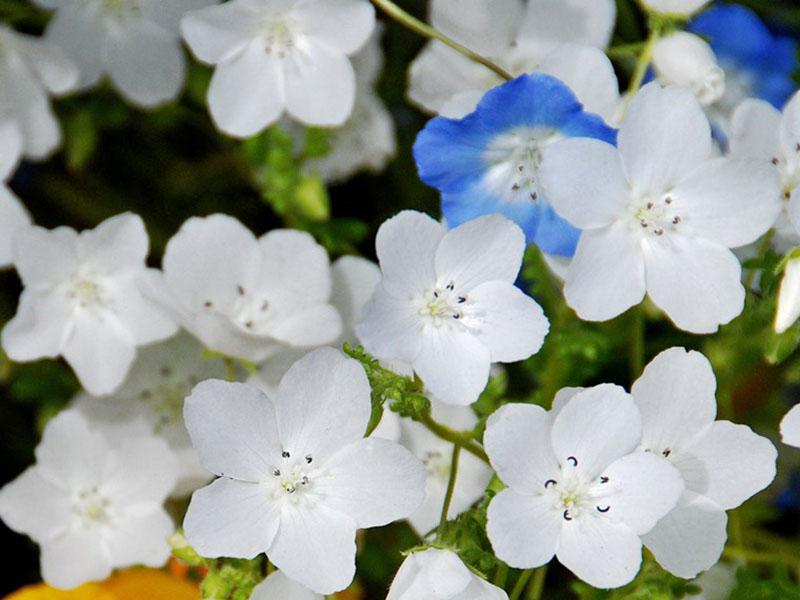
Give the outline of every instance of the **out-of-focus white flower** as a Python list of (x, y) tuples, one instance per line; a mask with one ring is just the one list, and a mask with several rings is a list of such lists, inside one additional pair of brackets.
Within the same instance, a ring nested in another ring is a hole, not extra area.
[(183, 36), (199, 60), (217, 66), (208, 93), (209, 109), (218, 127), (227, 134), (237, 137), (248, 137), (256, 134), (279, 119), (284, 112), (307, 125), (336, 126), (343, 124), (352, 113), (356, 91), (355, 72), (348, 56), (358, 51), (368, 40), (375, 25), (374, 8), (365, 0), (235, 0), (187, 14), (182, 23)]
[(183, 422), (183, 403), (194, 386), (205, 379), (225, 377), (225, 369), (221, 361), (202, 358), (203, 347), (187, 334), (181, 333), (168, 341), (142, 349), (123, 386), (112, 395), (98, 398), (85, 393), (79, 394), (73, 405), (80, 411), (91, 425), (107, 435), (112, 441), (116, 439), (124, 440), (132, 429), (162, 438), (166, 441), (178, 459), (179, 479), (171, 495), (177, 497), (186, 496), (211, 479), (208, 472), (200, 463)]
[(399, 361), (413, 366), (433, 396), (448, 404), (467, 405), (475, 402), (488, 381), (491, 363), (522, 361), (539, 350), (550, 326), (540, 306), (513, 284), (520, 269), (525, 246), (524, 234), (516, 224), (499, 215), (481, 217), (449, 231), (440, 223), (419, 212), (404, 211), (383, 223), (377, 234), (376, 247), (382, 272), (382, 281), (365, 307), (355, 331), (367, 350), (381, 360)]
[(60, 48), (77, 64), (80, 71), (80, 87), (87, 88), (97, 84), (105, 73), (112, 83), (127, 100), (140, 107), (152, 107), (176, 99), (183, 86), (186, 68), (184, 54), (180, 43), (179, 22), (185, 12), (213, 4), (215, 0), (33, 0), (37, 5), (56, 11), (46, 31), (46, 38)]
[(727, 539), (725, 511), (733, 509), (770, 484), (775, 478), (777, 451), (769, 440), (754, 433), (749, 427), (725, 421), (715, 421), (717, 405), (715, 397), (716, 382), (710, 363), (701, 353), (672, 347), (655, 357), (634, 384), (631, 392), (642, 417), (642, 448), (646, 451), (664, 457), (679, 470), (685, 483), (684, 493), (675, 508), (641, 538), (663, 568), (680, 577), (691, 578), (708, 569), (718, 562)]
[(640, 0), (645, 9), (655, 12), (664, 14), (688, 16), (698, 11), (712, 0)]
[(57, 588), (74, 588), (86, 581), (107, 579), (113, 569), (141, 564), (156, 567), (163, 566), (170, 554), (167, 538), (174, 531), (174, 525), (162, 505), (176, 481), (177, 465), (166, 443), (156, 438), (128, 439), (119, 444), (112, 444), (99, 432), (93, 431), (77, 411), (65, 411), (52, 419), (45, 429), (42, 441), (36, 449), (37, 463), (0, 490), (0, 518), (13, 530), (27, 535), (41, 546), (41, 574), (47, 583)]
[(736, 585), (736, 574), (737, 564), (728, 564), (720, 562), (694, 580), (692, 583), (701, 589), (700, 593), (685, 596), (683, 600), (729, 600), (730, 596)]
[(342, 331), (341, 317), (330, 303), (331, 291), (331, 270), (327, 253), (309, 234), (294, 230), (273, 230), (258, 239), (239, 221), (229, 216), (218, 214), (203, 218), (194, 217), (187, 220), (167, 245), (163, 261), (163, 273), (147, 292), (175, 315), (181, 324), (211, 349), (226, 355), (254, 361), (262, 361), (287, 346), (306, 349), (329, 343), (337, 339)]
[(800, 258), (794, 258), (787, 261), (784, 271), (780, 286), (778, 300), (777, 311), (774, 324), (775, 331), (778, 333), (783, 333), (789, 329), (800, 317)]
[(386, 600), (419, 600), (423, 599), (450, 600), (508, 600), (507, 593), (473, 574), (457, 555), (450, 550), (432, 549), (413, 553), (405, 559), (393, 581)]
[(17, 315), (2, 330), (2, 346), (10, 358), (17, 361), (30, 361), (46, 357), (63, 356), (73, 369), (86, 390), (95, 395), (110, 394), (122, 384), (136, 355), (136, 348), (172, 336), (178, 328), (158, 307), (143, 297), (139, 290), (141, 280), (154, 276), (154, 271), (146, 268), (145, 261), (148, 251), (148, 237), (140, 216), (126, 213), (106, 220), (94, 229), (80, 233), (66, 227), (49, 230), (34, 226), (15, 237), (14, 262), (25, 288), (20, 299)]
[(10, 178), (19, 162), (22, 151), (23, 140), (18, 126), (12, 121), (0, 122), (0, 268), (7, 267), (13, 263), (13, 237), (29, 225), (31, 221), (27, 212), (15, 194), (9, 189), (5, 183)]
[(323, 595), (314, 592), (301, 584), (291, 580), (282, 571), (276, 571), (271, 574), (262, 582), (253, 589), (250, 600), (324, 600)]
[(659, 455), (638, 451), (642, 433), (640, 415), (632, 398), (616, 385), (602, 385), (583, 390), (563, 390), (555, 400), (551, 414), (538, 406), (527, 404), (508, 404), (489, 417), (483, 443), (493, 466), (507, 487), (493, 498), (488, 507), (487, 533), (497, 557), (513, 567), (526, 569), (546, 564), (554, 556), (577, 576), (594, 587), (607, 588), (623, 586), (634, 578), (640, 567), (642, 542), (640, 538), (674, 507), (684, 488), (679, 471)]
[(777, 175), (770, 167), (752, 159), (715, 158), (709, 123), (695, 97), (688, 89), (650, 83), (638, 93), (618, 134), (618, 148), (594, 139), (567, 139), (549, 147), (539, 171), (548, 197), (557, 213), (582, 232), (565, 284), (565, 298), (583, 319), (597, 321), (609, 320), (642, 301), (646, 293), (681, 329), (697, 333), (711, 333), (740, 314), (745, 303), (740, 263), (730, 249), (753, 242), (770, 229), (781, 209), (780, 200), (771, 193)]
[(376, 437), (363, 438), (371, 413), (370, 386), (361, 364), (330, 348), (321, 348), (300, 359), (283, 378), (274, 402), (253, 386), (210, 380), (199, 384), (185, 403), (186, 424), (202, 463), (220, 479), (193, 494), (184, 523), (187, 540), (203, 556), (252, 558), (263, 551), (285, 575), (318, 593), (326, 594), (346, 588), (355, 574), (355, 533), (358, 528), (377, 527), (408, 516), (423, 502), (425, 474), (421, 463), (402, 446)]
[(780, 428), (783, 443), (792, 446), (800, 448), (800, 405), (797, 405), (788, 412), (782, 420)]
[(682, 31), (677, 31), (664, 38), (659, 39), (653, 50), (653, 67), (659, 81), (666, 85), (673, 84), (690, 88), (704, 107), (717, 102), (725, 93), (725, 72), (718, 64), (713, 51), (707, 42), (698, 36)]
[(10, 122), (15, 125), (21, 138), (23, 155), (32, 159), (44, 159), (58, 147), (61, 141), (61, 130), (50, 105), (49, 95), (62, 95), (74, 89), (77, 84), (79, 75), (77, 67), (61, 53), (59, 49), (39, 38), (19, 33), (4, 25), (0, 25), (0, 123)]

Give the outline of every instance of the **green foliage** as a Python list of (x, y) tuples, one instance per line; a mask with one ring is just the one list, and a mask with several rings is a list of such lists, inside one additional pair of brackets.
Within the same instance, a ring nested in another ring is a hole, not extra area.
[(673, 576), (662, 569), (651, 557), (647, 556), (638, 575), (634, 581), (624, 587), (612, 590), (598, 590), (581, 581), (576, 581), (572, 583), (571, 589), (580, 600), (679, 600), (690, 594), (698, 594), (701, 590), (694, 584), (686, 580)]
[(730, 600), (800, 600), (800, 587), (790, 575), (786, 568), (781, 566), (774, 566), (766, 576), (757, 570), (747, 567), (739, 568), (736, 574), (736, 585), (730, 596)]
[(486, 528), (486, 508), (496, 492), (490, 489), (476, 506), (460, 515), (455, 519), (444, 523), (437, 531), (436, 541), (432, 545), (449, 549), (457, 553), (465, 563), (484, 576), (496, 568), (499, 562), (495, 557), (485, 532)]

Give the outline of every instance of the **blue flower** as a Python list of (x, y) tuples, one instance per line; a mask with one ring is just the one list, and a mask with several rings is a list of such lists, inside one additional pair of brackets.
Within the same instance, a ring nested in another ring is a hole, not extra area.
[(493, 89), (485, 95), (474, 112), (461, 120), (438, 117), (431, 120), (417, 138), (414, 151), (421, 179), (441, 192), (443, 213), (449, 227), (454, 227), (483, 215), (499, 213), (516, 222), (525, 231), (528, 243), (534, 243), (546, 253), (572, 257), (580, 232), (557, 216), (546, 199), (538, 181), (538, 170), (545, 147), (552, 142), (568, 137), (589, 137), (615, 144), (617, 132), (606, 125), (600, 117), (586, 113), (572, 91), (559, 80), (542, 73), (522, 76)]
[(756, 97), (768, 101), (780, 110), (797, 88), (792, 76), (797, 67), (797, 43), (788, 37), (774, 36), (753, 11), (740, 5), (718, 4), (694, 19), (689, 28), (694, 33), (707, 37), (721, 65), (726, 72), (726, 88), (732, 88), (737, 98)]

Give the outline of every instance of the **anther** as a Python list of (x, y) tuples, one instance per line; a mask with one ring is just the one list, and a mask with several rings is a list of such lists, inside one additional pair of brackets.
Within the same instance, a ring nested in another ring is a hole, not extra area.
[(313, 460), (313, 458), (311, 455), (307, 455), (305, 458), (307, 464), (311, 464)]
[(676, 216), (672, 219), (672, 223), (676, 225), (680, 223), (681, 222), (681, 218), (680, 216)]
[(309, 479), (308, 477), (304, 475), (301, 480), (301, 484), (305, 486), (306, 485), (309, 483)]
[(453, 291), (454, 289), (454, 282), (451, 281), (446, 287), (447, 290)]
[(664, 201), (667, 205), (671, 204), (673, 200), (672, 197), (668, 196), (666, 197), (665, 197)]
[(771, 160), (772, 164), (776, 166), (779, 165), (780, 161), (779, 158), (775, 157)]
[(578, 463), (578, 460), (573, 456), (571, 456), (567, 458), (567, 462), (571, 463), (573, 467), (577, 467)]
[(601, 484), (604, 484), (608, 482), (609, 480), (610, 479), (606, 476), (601, 476), (600, 481)]
[(520, 165), (518, 166), (518, 170), (520, 173), (524, 172), (525, 168), (524, 165)]
[(602, 508), (599, 506), (596, 507), (596, 508), (598, 512), (602, 513), (606, 513), (610, 510), (610, 506), (605, 506), (607, 507)]
[(245, 294), (245, 290), (242, 285), (237, 285), (237, 290), (240, 296), (244, 296)]
[(207, 308), (212, 308), (213, 306), (213, 305), (212, 301), (209, 300), (204, 303), (204, 307)]
[(516, 192), (520, 190), (520, 185), (515, 183), (515, 184), (512, 185), (512, 191)]
[(461, 318), (461, 314), (460, 313), (456, 313), (452, 315), (453, 319), (458, 320)]
[(648, 202), (646, 206), (646, 207), (648, 210), (652, 209), (654, 205), (653, 202)]
[(245, 327), (249, 329), (252, 329), (254, 325), (254, 322), (252, 321), (248, 321), (245, 323)]
[(800, 153), (800, 143), (797, 143), (795, 148), (796, 152)]
[(532, 192), (530, 195), (531, 200), (535, 202), (538, 198), (538, 193), (536, 192)]
[(433, 292), (434, 298), (438, 299), (439, 295), (437, 291), (435, 291)]
[(564, 520), (569, 521), (570, 521), (573, 519), (569, 512), (569, 510), (565, 510), (563, 514), (563, 516)]
[(281, 475), (281, 471), (279, 469), (275, 469), (273, 472), (273, 474), (275, 477), (279, 477)]
[(265, 300), (262, 304), (260, 309), (262, 312), (267, 310), (269, 306), (269, 302)]
[(557, 485), (557, 481), (552, 479), (548, 479), (544, 484), (544, 488), (548, 488), (552, 485), (553, 486)]
[(662, 451), (662, 455), (664, 458), (668, 458), (671, 454), (671, 452), (672, 452), (670, 448), (667, 448)]
[(290, 458), (290, 453), (287, 451), (282, 451), (282, 457), (285, 458)]
[(658, 236), (664, 235), (662, 234), (664, 233), (663, 229), (659, 228), (654, 230), (654, 234)]
[(784, 193), (784, 199), (789, 200), (791, 197), (791, 192), (788, 190), (787, 189)]
[(461, 304), (465, 303), (466, 301), (466, 297), (460, 296), (458, 298), (458, 303)]

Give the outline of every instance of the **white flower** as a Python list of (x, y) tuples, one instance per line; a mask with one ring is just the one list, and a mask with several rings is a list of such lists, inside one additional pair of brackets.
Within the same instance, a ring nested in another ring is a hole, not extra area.
[(685, 596), (683, 600), (729, 600), (730, 597), (737, 584), (736, 573), (739, 565), (735, 563), (731, 564), (719, 563), (702, 574), (691, 583), (700, 588), (700, 593)]
[(708, 106), (721, 99), (725, 91), (725, 72), (719, 65), (713, 51), (707, 42), (698, 36), (682, 31), (677, 31), (658, 40), (653, 51), (653, 67), (660, 82), (684, 86), (690, 88), (703, 106)]
[(714, 158), (710, 127), (694, 95), (685, 88), (671, 87), (663, 89), (655, 82), (643, 88), (631, 104), (629, 113), (619, 132), (618, 148), (593, 139), (568, 139), (552, 146), (545, 155), (540, 172), (546, 193), (559, 215), (583, 231), (567, 275), (564, 292), (567, 302), (584, 320), (601, 321), (613, 318), (643, 300), (645, 293), (682, 329), (697, 333), (709, 333), (736, 317), (743, 309), (745, 292), (740, 280), (742, 267), (730, 249), (754, 242), (772, 226), (780, 209), (780, 201), (771, 193), (776, 175), (770, 166), (750, 159)]
[(353, 110), (356, 87), (354, 70), (348, 56), (359, 50), (369, 39), (375, 24), (374, 8), (365, 0), (234, 0), (224, 4), (189, 13), (182, 21), (183, 36), (199, 60), (217, 66), (207, 96), (212, 117), (223, 132), (238, 137), (251, 137), (278, 120), (285, 111), (294, 118), (308, 125), (337, 126), (345, 122)]
[(114, 568), (143, 564), (154, 567), (162, 567), (171, 553), (166, 540), (175, 528), (162, 505), (175, 482), (177, 467), (168, 447), (163, 441), (153, 438), (130, 439), (114, 447), (98, 432), (91, 431), (84, 419), (76, 411), (65, 411), (52, 419), (45, 429), (42, 441), (36, 449), (37, 463), (0, 490), (0, 517), (12, 530), (28, 535), (41, 546), (41, 568), (43, 579), (56, 588), (73, 588), (87, 581), (106, 579)]
[[(422, 536), (438, 524), (440, 517), (451, 471), (453, 444), (443, 440), (423, 426), (408, 419), (404, 419), (400, 421), (401, 431), (401, 443), (423, 462), (427, 474), (426, 497), (422, 506), (408, 518), (413, 528)], [(456, 484), (448, 512), (448, 519), (453, 519), (468, 509), (481, 498), (494, 473), (483, 461), (464, 451), (460, 455)], [(433, 418), (449, 427), (463, 431), (472, 430), (477, 424), (477, 417), (470, 407), (450, 406), (434, 401), (432, 407)]]
[(30, 217), (18, 198), (4, 183), (10, 178), (19, 161), (21, 155), (23, 142), (20, 130), (14, 122), (7, 121), (0, 123), (0, 268), (7, 267), (13, 263), (13, 238), (20, 230), (25, 230), (30, 223)]
[(790, 410), (781, 421), (780, 428), (783, 443), (791, 446), (800, 447), (800, 405), (797, 405)]
[(304, 586), (298, 583), (293, 581), (280, 571), (276, 571), (271, 574), (262, 582), (253, 589), (250, 600), (324, 600), (323, 595), (316, 593)]
[(784, 272), (779, 291), (777, 309), (774, 325), (775, 331), (780, 334), (788, 330), (800, 317), (800, 258), (789, 259), (784, 268)]
[(401, 566), (393, 581), (386, 600), (420, 600), (424, 599), (449, 600), (508, 600), (507, 594), (501, 589), (474, 575), (455, 553), (448, 550), (429, 549), (420, 552), (416, 552), (407, 557)]
[(61, 95), (71, 90), (76, 86), (79, 74), (74, 64), (63, 56), (59, 49), (39, 38), (19, 33), (4, 25), (0, 25), (0, 122), (9, 121), (15, 125), (22, 140), (23, 154), (30, 159), (43, 159), (49, 156), (61, 142), (61, 130), (50, 105), (49, 95)]
[(141, 295), (138, 286), (141, 279), (152, 276), (153, 272), (144, 266), (148, 248), (148, 237), (141, 218), (128, 212), (108, 219), (92, 230), (79, 233), (65, 226), (50, 230), (32, 227), (16, 236), (14, 263), (25, 287), (21, 297), (17, 314), (2, 330), (2, 346), (12, 360), (27, 361), (62, 355), (74, 370), (84, 388), (94, 395), (111, 394), (124, 380), (135, 357), (137, 347), (167, 338), (175, 333), (176, 325)]
[(688, 16), (698, 11), (712, 0), (640, 0), (644, 7), (648, 10), (663, 14), (678, 15)]
[(381, 283), (366, 306), (355, 331), (368, 352), (383, 360), (396, 360), (413, 366), (433, 396), (445, 403), (467, 405), (475, 401), (488, 382), (491, 362), (513, 362), (527, 358), (539, 350), (547, 333), (549, 324), (539, 305), (514, 286), (525, 248), (524, 234), (518, 226), (500, 215), (481, 217), (447, 232), (442, 224), (421, 213), (405, 211), (383, 223), (377, 234), (376, 247), (383, 276)]
[(775, 224), (777, 238), (774, 243), (782, 252), (800, 244), (800, 94), (796, 94), (785, 107), (782, 113), (763, 100), (749, 99), (742, 102), (735, 110), (731, 120), (729, 143), (731, 156), (757, 160), (771, 165), (778, 175), (771, 183), (770, 193), (781, 202), (783, 209)]
[(259, 362), (286, 346), (309, 348), (335, 341), (341, 333), (341, 319), (335, 308), (329, 304), (331, 293), (331, 273), (327, 253), (308, 233), (292, 230), (273, 230), (258, 239), (236, 219), (220, 214), (202, 218), (195, 217), (188, 219), (167, 245), (163, 261), (163, 276), (147, 291), (166, 308), (171, 309), (181, 324), (211, 349), (226, 355)]
[[(430, 20), (434, 27), (467, 47), (492, 59), (514, 75), (519, 75), (536, 70), (551, 74), (570, 86), (589, 111), (606, 115), (609, 94), (618, 96), (617, 82), (610, 62), (600, 49), (607, 46), (615, 21), (617, 6), (610, 0), (530, 0), (526, 7), (518, 0), (432, 0)], [(427, 111), (458, 119), (472, 111), (483, 93), (502, 82), (498, 76), (483, 66), (473, 62), (439, 42), (431, 42), (413, 62), (409, 71), (409, 99)]]
[(194, 493), (184, 523), (187, 540), (202, 556), (251, 558), (262, 552), (287, 576), (318, 593), (326, 594), (346, 588), (355, 574), (355, 533), (358, 528), (377, 527), (407, 516), (422, 503), (425, 477), (423, 466), (405, 448), (383, 439), (363, 438), (371, 412), (370, 387), (361, 364), (330, 348), (319, 349), (302, 358), (285, 374), (274, 402), (252, 386), (212, 380), (199, 384), (185, 403), (186, 424), (202, 463), (220, 478), (210, 485)]
[(225, 369), (221, 361), (202, 358), (202, 347), (189, 334), (181, 333), (168, 341), (144, 348), (139, 354), (123, 386), (112, 395), (97, 398), (85, 393), (79, 394), (73, 404), (93, 427), (107, 434), (110, 439), (124, 439), (132, 429), (162, 438), (170, 447), (178, 459), (179, 479), (171, 495), (177, 497), (187, 496), (210, 480), (208, 472), (200, 463), (183, 422), (183, 403), (194, 386), (205, 379), (225, 377)]
[(561, 563), (590, 585), (600, 588), (619, 587), (631, 581), (639, 570), (641, 559), (641, 537), (674, 507), (683, 489), (680, 473), (661, 456), (637, 451), (641, 438), (641, 419), (632, 398), (616, 385), (602, 385), (584, 390), (564, 390), (554, 404), (553, 416), (537, 405), (509, 404), (496, 411), (489, 419), (484, 437), (485, 448), (498, 475), (508, 487), (492, 499), (488, 509), (487, 532), (497, 557), (512, 567), (526, 569), (546, 564), (555, 555)]
[(104, 74), (108, 74), (112, 83), (127, 100), (140, 107), (151, 107), (176, 99), (183, 86), (186, 70), (185, 59), (179, 36), (179, 22), (184, 12), (210, 5), (216, 0), (33, 0), (37, 5), (57, 11), (46, 29), (46, 38), (62, 49), (80, 68), (80, 87), (86, 88), (96, 85)]
[(641, 539), (662, 567), (680, 577), (691, 578), (713, 566), (719, 559), (726, 541), (726, 511), (735, 508), (771, 483), (775, 476), (775, 461), (778, 453), (770, 441), (754, 433), (749, 427), (725, 421), (715, 421), (717, 405), (715, 397), (716, 382), (710, 363), (701, 353), (672, 348), (657, 355), (634, 384), (631, 392), (642, 416), (642, 449), (667, 459), (679, 470), (685, 483), (685, 490), (677, 506)]

